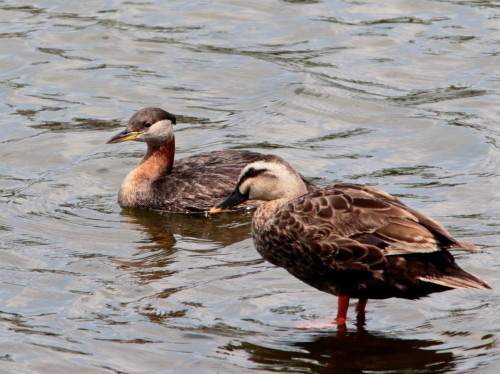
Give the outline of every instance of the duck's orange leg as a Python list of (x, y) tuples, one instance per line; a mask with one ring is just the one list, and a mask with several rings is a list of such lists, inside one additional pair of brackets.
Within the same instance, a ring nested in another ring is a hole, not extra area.
[(333, 322), (317, 322), (302, 324), (301, 323), (300, 328), (317, 328), (330, 327), (333, 325), (337, 326), (337, 329), (341, 331), (346, 331), (346, 326), (347, 312), (348, 310), (350, 297), (346, 295), (339, 295), (338, 298), (338, 308), (337, 315)]
[(344, 326), (346, 325), (347, 313), (348, 310), (350, 297), (346, 295), (339, 295), (338, 298), (338, 308), (337, 315), (335, 319), (334, 323), (339, 326)]
[(365, 310), (367, 303), (368, 299), (364, 298), (360, 298), (358, 301), (358, 302), (355, 309), (357, 313), (357, 323), (360, 324), (364, 324), (365, 320)]

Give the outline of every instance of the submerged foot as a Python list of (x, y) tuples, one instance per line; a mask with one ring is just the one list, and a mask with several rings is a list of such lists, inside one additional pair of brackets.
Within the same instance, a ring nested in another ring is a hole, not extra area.
[(368, 299), (359, 299), (355, 309), (357, 314), (356, 319), (356, 324), (359, 326), (363, 326), (365, 325), (366, 317), (365, 309), (367, 304)]

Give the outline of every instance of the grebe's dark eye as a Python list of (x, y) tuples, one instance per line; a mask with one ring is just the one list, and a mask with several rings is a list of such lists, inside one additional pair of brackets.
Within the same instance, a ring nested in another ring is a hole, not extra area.
[(145, 123), (147, 124), (144, 124), (144, 127), (148, 128), (152, 126), (153, 125), (149, 123)]

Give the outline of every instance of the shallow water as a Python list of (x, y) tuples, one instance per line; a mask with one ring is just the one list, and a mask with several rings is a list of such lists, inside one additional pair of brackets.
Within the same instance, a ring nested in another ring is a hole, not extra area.
[[(500, 364), (499, 269), (499, 96), (500, 8), (495, 1), (387, 1), (383, 3), (351, 1), (180, 1), (158, 2), (78, 1), (65, 3), (48, 1), (5, 1), (0, 3), (0, 104), (2, 111), (0, 145), (0, 373), (188, 373), (272, 372), (337, 373), (496, 373)], [(402, 198), (405, 202), (437, 219), (456, 236), (483, 247), (481, 253), (457, 252), (458, 263), (495, 286), (495, 292), (452, 291), (418, 301), (388, 300), (369, 302), (366, 329), (357, 329), (350, 318), (347, 330), (298, 328), (303, 322), (332, 319), (337, 300), (310, 288), (262, 260), (253, 247), (249, 234), (250, 215), (207, 218), (123, 210), (116, 204), (116, 193), (125, 174), (137, 163), (144, 150), (142, 143), (105, 144), (137, 109), (157, 105), (178, 115), (177, 158), (204, 150), (242, 148), (278, 154), (291, 162), (302, 173), (323, 185), (339, 181), (373, 184)]]

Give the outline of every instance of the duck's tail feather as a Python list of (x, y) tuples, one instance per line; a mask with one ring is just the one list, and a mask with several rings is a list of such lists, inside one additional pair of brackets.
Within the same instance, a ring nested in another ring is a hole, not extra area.
[(457, 289), (493, 289), (486, 282), (475, 276), (471, 274), (464, 272), (464, 274), (454, 275), (445, 275), (438, 277), (419, 277), (419, 279), (423, 281), (441, 285), (447, 287)]
[(448, 249), (463, 249), (476, 251), (481, 250), (481, 248), (477, 246), (467, 242), (463, 241), (457, 241), (456, 244), (451, 245)]

